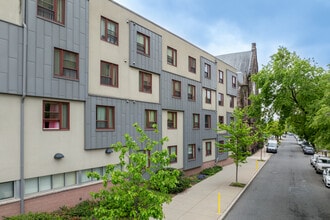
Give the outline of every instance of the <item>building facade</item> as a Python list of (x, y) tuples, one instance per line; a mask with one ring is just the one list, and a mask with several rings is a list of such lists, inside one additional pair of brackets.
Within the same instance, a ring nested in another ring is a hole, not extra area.
[[(172, 161), (171, 166), (188, 172), (205, 168), (228, 158), (227, 154), (219, 153), (214, 143), (224, 141), (223, 134), (216, 132), (217, 123), (228, 123), (232, 118), (232, 113), (237, 104), (239, 69), (225, 62), (128, 9), (112, 1), (104, 0), (53, 0), (12, 0), (1, 4), (0, 13), (0, 202), (0, 213), (5, 216), (31, 211), (50, 211), (64, 205), (71, 206), (89, 197), (89, 193), (98, 190), (101, 186), (100, 182), (87, 178), (87, 173), (91, 171), (103, 173), (107, 164), (119, 164), (118, 154), (112, 151), (109, 147), (116, 142), (124, 142), (124, 134), (137, 135), (132, 125), (137, 122), (151, 138), (156, 139), (167, 136), (170, 140), (155, 150), (166, 149), (177, 155), (177, 159)], [(160, 132), (156, 135), (151, 127), (156, 123)]]

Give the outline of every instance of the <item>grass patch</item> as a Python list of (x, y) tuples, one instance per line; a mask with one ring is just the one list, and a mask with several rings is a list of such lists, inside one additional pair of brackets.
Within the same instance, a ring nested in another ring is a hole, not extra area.
[(242, 188), (245, 187), (246, 184), (237, 182), (233, 182), (229, 185), (231, 186), (238, 187)]

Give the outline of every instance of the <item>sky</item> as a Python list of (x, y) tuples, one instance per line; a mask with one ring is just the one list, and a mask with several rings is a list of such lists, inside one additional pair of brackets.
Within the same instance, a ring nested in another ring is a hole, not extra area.
[(296, 53), (301, 59), (314, 59), (318, 66), (328, 69), (327, 65), (330, 64), (330, 0), (113, 0), (118, 3), (202, 49), (215, 56), (224, 54), (247, 51), (251, 50), (251, 43), (256, 43), (258, 56), (259, 70), (270, 61), (270, 57), (278, 51), (279, 47), (285, 47), (290, 51)]

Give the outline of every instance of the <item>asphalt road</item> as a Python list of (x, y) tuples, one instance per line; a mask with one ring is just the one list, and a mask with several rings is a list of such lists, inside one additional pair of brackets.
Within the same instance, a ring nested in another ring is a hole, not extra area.
[(287, 138), (283, 139), (277, 153), (272, 156), (236, 203), (229, 212), (224, 220), (330, 220), (330, 188), (326, 188), (322, 181), (322, 174), (316, 174), (314, 169), (310, 164), (310, 155), (304, 155), (299, 145), (296, 144), (295, 138), (291, 136), (287, 136)]

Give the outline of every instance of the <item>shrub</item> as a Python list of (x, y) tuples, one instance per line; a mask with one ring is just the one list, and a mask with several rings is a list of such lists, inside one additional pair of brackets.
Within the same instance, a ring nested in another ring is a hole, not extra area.
[(212, 166), (214, 167), (207, 168), (201, 171), (200, 174), (207, 175), (207, 176), (211, 176), (222, 170), (222, 167), (220, 166)]
[(30, 213), (9, 217), (4, 217), (4, 220), (62, 220), (62, 218), (60, 216), (49, 213), (40, 212), (38, 213), (34, 213), (28, 212)]

